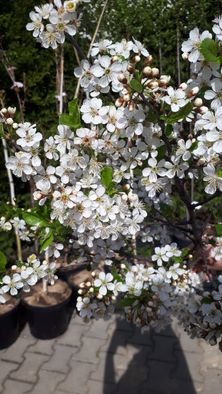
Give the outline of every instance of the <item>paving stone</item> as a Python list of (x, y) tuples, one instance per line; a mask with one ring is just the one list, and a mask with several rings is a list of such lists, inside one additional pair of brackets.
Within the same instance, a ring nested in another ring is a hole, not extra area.
[(175, 355), (173, 351), (176, 345), (178, 345), (178, 340), (175, 336), (173, 337), (170, 336), (166, 337), (158, 335), (157, 335), (153, 337), (154, 343), (154, 347), (152, 352), (147, 352), (148, 354), (148, 358), (151, 359), (157, 359), (157, 360), (173, 362), (175, 361)]
[(110, 326), (111, 326), (113, 330), (113, 322), (107, 321), (105, 321), (101, 319), (102, 320), (95, 321), (91, 326), (87, 332), (86, 336), (89, 337), (96, 338), (107, 339), (108, 337), (108, 332), (107, 332)]
[(89, 380), (87, 386), (87, 394), (112, 394), (116, 393), (116, 385), (114, 384), (109, 384), (97, 381)]
[(84, 337), (83, 342), (78, 352), (77, 352), (72, 356), (72, 360), (78, 360), (82, 362), (94, 363), (98, 363), (98, 358), (97, 356), (99, 351), (105, 340), (103, 340), (96, 338), (92, 338)]
[(39, 378), (37, 383), (32, 391), (29, 392), (32, 394), (44, 394), (42, 393), (49, 394), (54, 393), (57, 386), (59, 382), (60, 382), (64, 379), (65, 375), (61, 373), (49, 371), (45, 371), (41, 370), (39, 373)]
[(7, 360), (20, 363), (24, 360), (24, 354), (25, 352), (30, 346), (31, 345), (36, 343), (36, 339), (32, 337), (27, 337), (25, 338), (21, 337), (12, 345), (7, 349), (0, 351), (0, 359), (3, 360)]
[(81, 343), (81, 339), (84, 334), (90, 329), (90, 325), (85, 324), (84, 326), (80, 324), (75, 324), (75, 319), (74, 321), (73, 319), (72, 324), (70, 324), (68, 330), (55, 341), (57, 343), (63, 345), (71, 346), (76, 347), (80, 347)]
[[(171, 394), (177, 387), (177, 386), (174, 379), (171, 379), (171, 373), (175, 368), (175, 363), (173, 364), (169, 362), (164, 362), (157, 360), (149, 360), (148, 365), (148, 381), (150, 390), (159, 391), (163, 390), (163, 388), (167, 388), (167, 394)], [(147, 379), (145, 384), (144, 382), (144, 386), (147, 387)], [(180, 392), (179, 390), (177, 394)]]
[(146, 333), (148, 332), (142, 334), (140, 330), (139, 329), (135, 329), (132, 336), (131, 335), (127, 341), (127, 343), (135, 345), (137, 344), (145, 346), (153, 346), (154, 343), (153, 340), (152, 336), (150, 332)]
[(207, 371), (207, 373), (205, 377), (205, 382), (203, 392), (203, 394), (211, 394), (209, 393), (216, 394), (221, 394), (222, 390), (222, 372), (220, 369), (212, 368)]
[(15, 363), (5, 361), (1, 361), (0, 366), (0, 390), (2, 390), (2, 384), (7, 377), (8, 377), (10, 373), (18, 368), (18, 365)]
[(56, 341), (52, 339), (50, 340), (39, 340), (33, 345), (29, 347), (28, 352), (38, 353), (48, 355), (52, 355), (53, 353), (53, 349), (55, 342)]
[(50, 358), (47, 356), (42, 354), (30, 353), (26, 353), (25, 356), (25, 360), (21, 365), (15, 372), (10, 375), (14, 379), (21, 380), (21, 381), (34, 383), (37, 381), (38, 377), (38, 372), (39, 368)]
[(189, 353), (184, 353), (181, 351), (176, 351), (174, 352), (176, 359), (176, 366), (171, 375), (172, 377), (176, 375), (177, 378), (186, 380), (188, 375), (190, 375), (192, 379), (198, 382), (203, 382), (203, 377), (201, 373), (201, 369), (202, 355), (198, 353), (192, 353), (190, 357), (188, 357)]
[[(182, 330), (180, 337), (180, 341), (175, 344), (175, 348), (176, 350), (180, 350), (182, 348), (184, 352), (198, 353), (202, 353), (201, 344), (201, 340), (197, 339), (192, 339), (183, 331)], [(181, 330), (183, 329), (181, 328), (180, 328)]]
[(92, 364), (86, 363), (82, 363), (78, 361), (73, 361), (69, 363), (71, 368), (67, 376), (66, 375), (65, 380), (58, 385), (57, 390), (58, 390), (70, 393), (86, 394), (86, 387), (90, 373), (92, 369)]
[(56, 371), (64, 373), (66, 373), (70, 370), (68, 364), (71, 357), (74, 352), (78, 350), (78, 348), (69, 347), (56, 344), (55, 347), (54, 353), (48, 362), (44, 363), (42, 369), (45, 370), (52, 371)]
[(128, 342), (131, 335), (131, 332), (123, 331), (119, 330), (115, 330), (114, 332), (110, 334), (110, 336), (107, 340), (101, 347), (101, 351), (106, 351), (110, 353), (116, 353), (124, 355), (127, 355), (127, 342)]
[(13, 393), (20, 394), (24, 394), (31, 390), (32, 388), (32, 384), (30, 383), (20, 382), (16, 380), (7, 379), (4, 383), (4, 389), (2, 392), (2, 394), (15, 394)]
[(94, 372), (93, 369), (91, 375), (90, 373), (90, 378), (94, 381), (100, 381), (100, 382), (104, 381), (104, 383), (112, 383), (112, 384), (116, 383), (117, 379), (116, 378), (116, 371), (114, 363), (114, 353), (100, 352), (99, 355), (99, 360), (98, 364), (94, 366)]

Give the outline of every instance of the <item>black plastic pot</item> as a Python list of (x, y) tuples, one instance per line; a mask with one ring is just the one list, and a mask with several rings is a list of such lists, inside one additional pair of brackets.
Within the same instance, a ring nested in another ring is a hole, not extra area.
[(26, 314), (30, 329), (33, 336), (40, 339), (50, 339), (58, 337), (66, 331), (68, 327), (73, 310), (70, 306), (70, 302), (72, 294), (70, 294), (69, 298), (58, 304), (50, 306), (33, 306), (26, 303), (25, 299), (23, 299), (23, 305), (26, 310)]
[(19, 318), (20, 308), (20, 302), (18, 302), (18, 304), (14, 306), (14, 308), (9, 311), (5, 313), (0, 315), (0, 349), (3, 349), (8, 347), (14, 343), (18, 337), (20, 333), (20, 322)]
[(74, 274), (79, 272), (87, 268), (87, 264), (86, 263), (83, 263), (79, 264), (75, 264), (77, 265), (71, 264), (70, 265), (63, 267), (59, 268), (56, 273), (59, 279), (63, 280), (64, 281), (68, 282), (69, 277)]

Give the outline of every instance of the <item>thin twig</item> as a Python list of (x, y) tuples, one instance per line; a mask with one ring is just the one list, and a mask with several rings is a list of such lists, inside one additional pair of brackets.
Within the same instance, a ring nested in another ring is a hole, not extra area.
[[(11, 203), (13, 207), (16, 207), (16, 201), (15, 192), (14, 183), (11, 171), (6, 165), (7, 174), (9, 182), (10, 193), (10, 197)], [(14, 226), (16, 240), (17, 250), (17, 256), (19, 261), (22, 261), (22, 254), (21, 241), (19, 235), (18, 229)], [(4, 138), (2, 136), (2, 140), (4, 156), (5, 164), (7, 164), (9, 158), (8, 155), (8, 151), (6, 142)]]

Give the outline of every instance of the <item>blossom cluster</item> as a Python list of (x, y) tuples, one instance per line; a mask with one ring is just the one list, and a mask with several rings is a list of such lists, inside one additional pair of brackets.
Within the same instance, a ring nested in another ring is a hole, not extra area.
[(28, 257), (27, 262), (20, 267), (14, 266), (12, 268), (12, 274), (7, 274), (2, 277), (0, 281), (0, 303), (4, 303), (6, 302), (4, 294), (8, 293), (12, 296), (16, 296), (21, 289), (26, 292), (30, 292), (30, 287), (35, 285), (39, 280), (45, 278), (49, 283), (53, 283), (57, 278), (55, 274), (56, 268), (56, 263), (47, 263), (47, 261), (40, 262), (36, 255), (32, 255)]
[[(172, 316), (177, 314), (181, 306), (193, 287), (200, 287), (200, 279), (198, 275), (187, 268), (185, 264), (174, 263), (168, 269), (163, 266), (155, 268), (151, 265), (138, 264), (134, 265), (128, 265), (122, 264), (120, 269), (112, 274), (101, 272), (97, 274), (93, 273), (93, 278), (91, 282), (83, 283), (80, 287), (79, 293), (80, 295), (77, 300), (77, 309), (84, 320), (97, 316), (98, 311), (102, 312), (107, 319), (111, 314), (111, 307), (113, 310), (113, 303), (117, 299), (120, 306), (124, 307), (125, 313), (128, 320), (133, 322), (144, 330), (148, 329), (152, 327), (158, 330), (165, 328), (169, 323)], [(99, 308), (102, 304), (102, 310)]]
[(75, 35), (80, 22), (79, 21), (76, 11), (78, 4), (82, 2), (88, 2), (91, 0), (69, 0), (65, 1), (57, 0), (52, 1), (54, 2), (47, 3), (40, 6), (35, 6), (33, 11), (31, 11), (29, 15), (31, 20), (26, 26), (27, 31), (33, 31), (33, 37), (37, 39), (41, 44), (44, 48), (49, 48), (56, 49), (58, 46), (58, 44), (64, 44), (66, 35), (73, 36)]
[(17, 232), (21, 240), (29, 242), (35, 235), (36, 230), (36, 226), (33, 226), (29, 229), (27, 226), (25, 221), (16, 216), (12, 218), (7, 220), (3, 215), (0, 219), (0, 231), (10, 231), (14, 228)]

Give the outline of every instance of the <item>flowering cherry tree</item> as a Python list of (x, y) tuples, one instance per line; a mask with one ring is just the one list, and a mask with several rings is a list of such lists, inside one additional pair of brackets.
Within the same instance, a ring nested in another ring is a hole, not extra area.
[[(16, 123), (4, 108), (1, 112), (1, 119), (10, 149), (15, 152), (8, 159), (6, 166), (16, 176), (26, 181), (31, 179), (34, 185), (33, 196), (38, 206), (30, 212), (24, 212), (22, 216), (26, 225), (33, 226), (40, 239), (41, 249), (56, 259), (68, 244), (76, 258), (83, 258), (94, 268), (100, 265), (100, 270), (93, 270), (91, 280), (81, 286), (77, 303), (77, 309), (84, 320), (101, 317), (108, 318), (114, 311), (115, 303), (123, 307), (127, 319), (145, 330), (151, 327), (160, 330), (170, 323), (172, 316), (176, 317), (190, 336), (203, 338), (213, 345), (221, 340), (222, 320), (222, 277), (212, 268), (222, 261), (222, 224), (207, 211), (214, 201), (221, 205), (222, 177), (221, 167), (222, 139), (221, 62), (222, 21), (219, 16), (213, 22), (212, 32), (206, 31), (200, 33), (197, 27), (190, 32), (189, 39), (182, 44), (182, 58), (190, 63), (191, 78), (187, 81), (174, 88), (169, 75), (160, 75), (159, 69), (151, 64), (155, 61), (147, 49), (134, 38), (114, 43), (107, 39), (91, 45), (90, 55), (81, 61), (73, 73), (78, 79), (83, 99), (73, 99), (69, 104), (68, 113), (61, 113), (56, 133), (46, 138), (36, 125), (27, 122)], [(79, 23), (76, 11), (79, 1), (54, 1), (30, 12), (31, 21), (26, 27), (45, 48), (55, 48), (64, 42), (66, 37), (75, 35)], [(8, 290), (14, 295), (20, 287), (35, 283), (42, 274), (29, 263), (16, 274), (3, 276), (0, 301)], [(14, 225), (12, 221), (2, 217), (0, 226), (8, 231)], [(102, 262), (106, 273), (101, 270)]]

